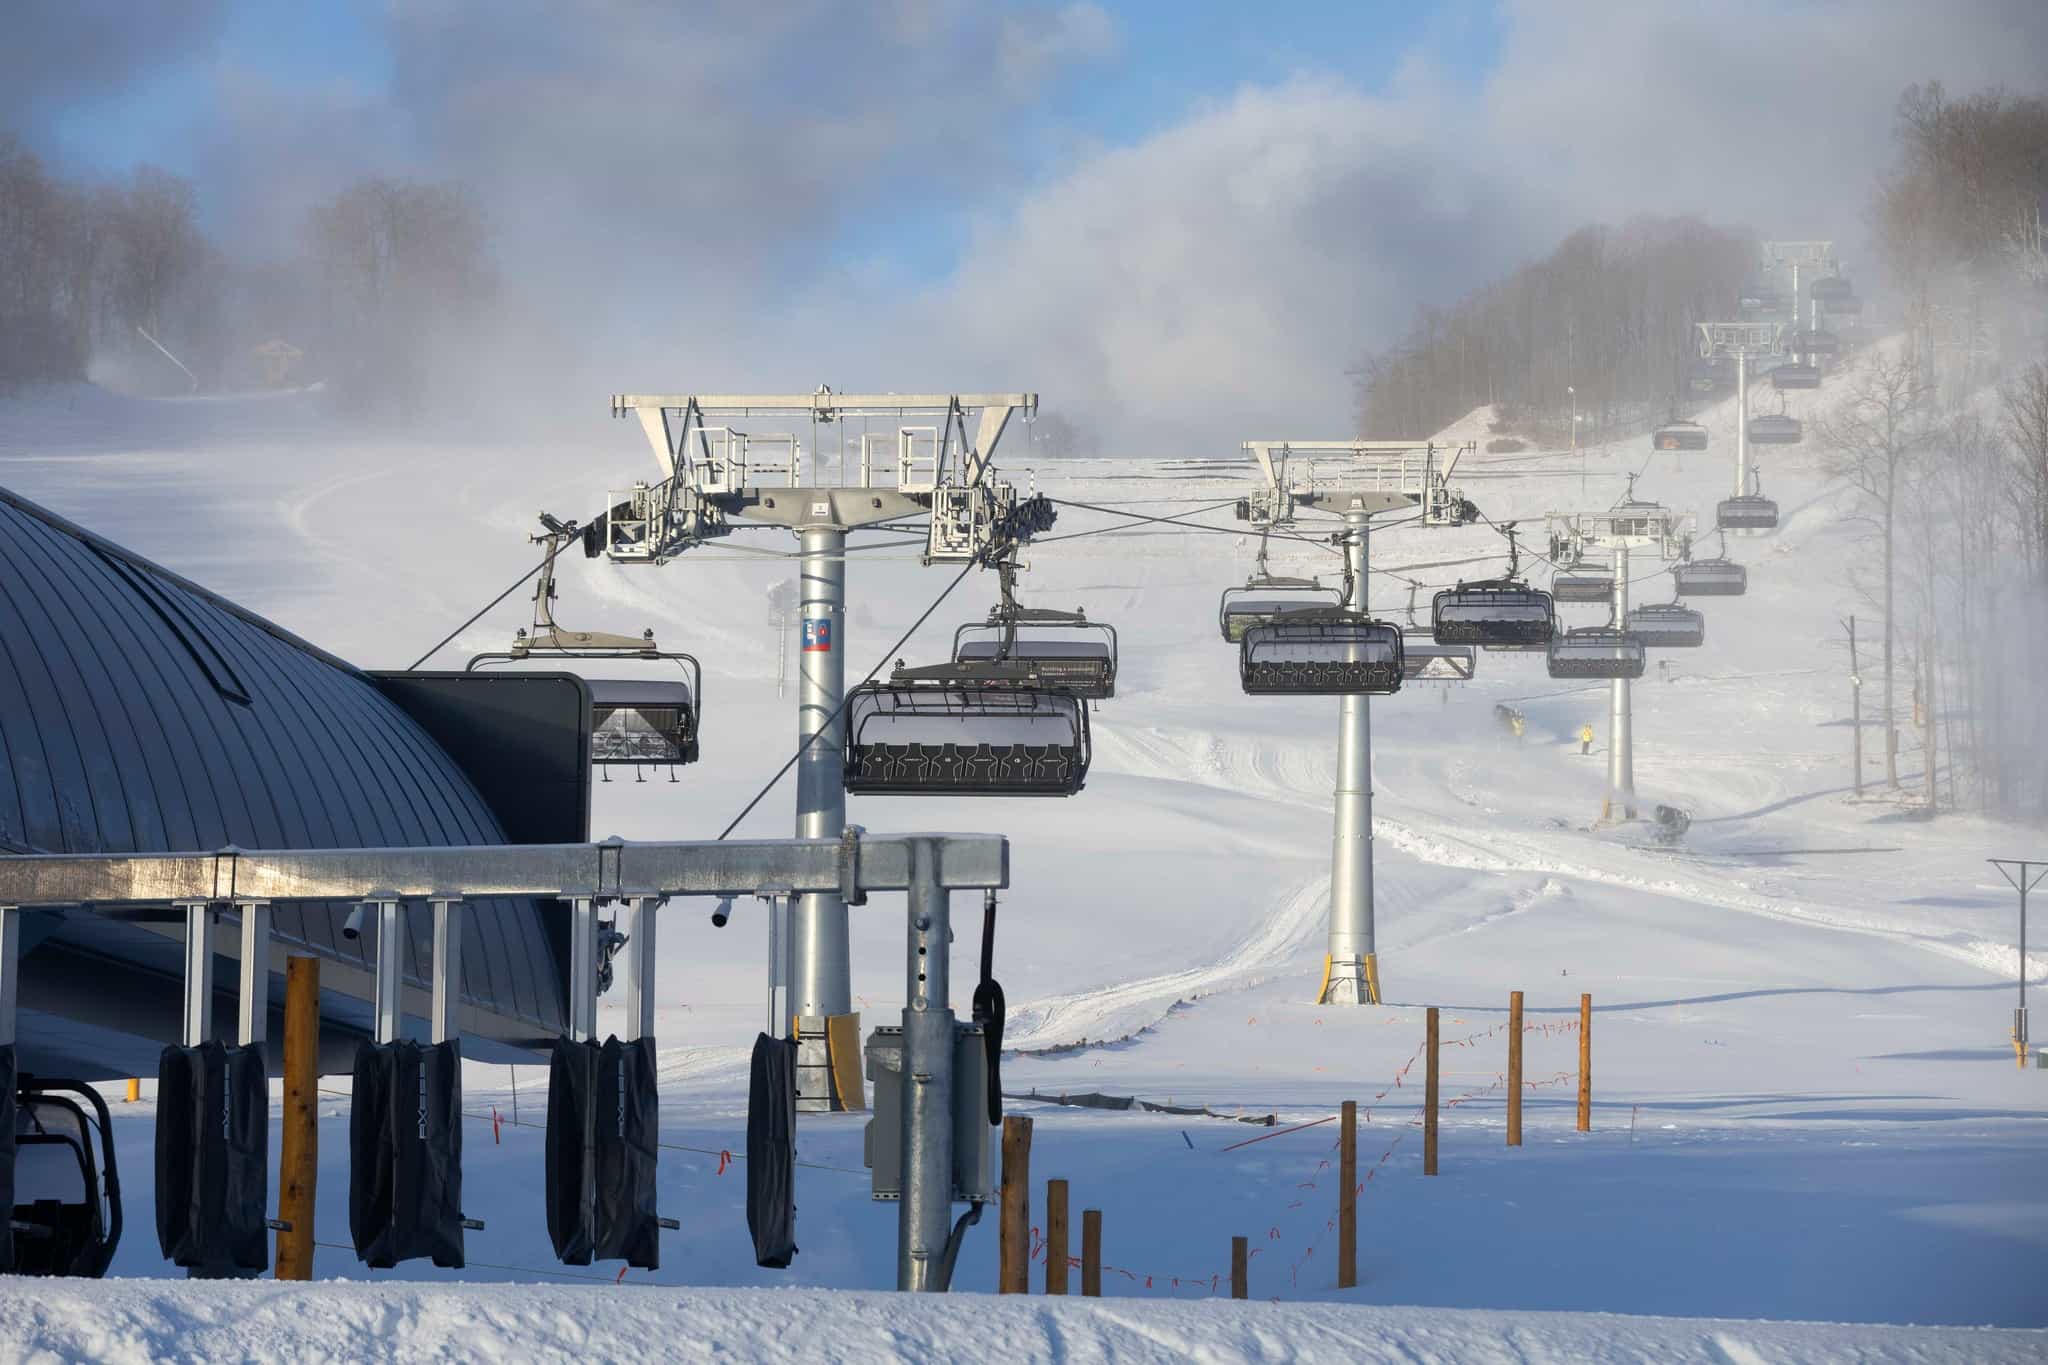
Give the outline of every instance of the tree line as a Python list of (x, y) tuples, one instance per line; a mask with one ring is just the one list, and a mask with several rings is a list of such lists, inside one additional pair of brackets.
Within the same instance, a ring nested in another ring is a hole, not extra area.
[(1692, 218), (1642, 218), (1614, 227), (1590, 226), (1573, 233), (1551, 254), (1477, 290), (1447, 310), (1424, 308), (1399, 346), (1366, 356), (1352, 374), (1359, 434), (1371, 438), (1397, 438), (1434, 433), (1482, 404), (1494, 404), (1502, 424), (1544, 438), (1568, 432), (1573, 411), (1594, 431), (1664, 418), (1678, 405), (1696, 349), (1695, 323), (1733, 318), (1743, 286), (1754, 277), (1759, 249), (1749, 236)]
[[(0, 132), (0, 389), (97, 377), (148, 393), (230, 389), (319, 379), (352, 408), (414, 411), (425, 401), (438, 370), (496, 296), (488, 232), (474, 201), (460, 186), (369, 177), (345, 188), (307, 212), (299, 234), (272, 259), (252, 260), (216, 246), (203, 228), (194, 186), (182, 177), (145, 165), (116, 180), (98, 181), (57, 173), (18, 139)], [(268, 366), (256, 348), (276, 340)]]

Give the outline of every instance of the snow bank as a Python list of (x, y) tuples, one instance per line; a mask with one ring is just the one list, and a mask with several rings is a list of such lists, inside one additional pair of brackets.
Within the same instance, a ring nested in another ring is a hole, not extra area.
[(2038, 1360), (2048, 1351), (2048, 1332), (1947, 1328), (1891, 1328), (1576, 1314), (1539, 1314), (1248, 1303), (1136, 1304), (1129, 1301), (964, 1296), (917, 1298), (876, 1293), (446, 1285), (109, 1282), (97, 1285), (0, 1283), (0, 1353), (12, 1360), (482, 1360), (565, 1361), (736, 1358), (765, 1361), (919, 1361), (1456, 1360), (1465, 1362), (1640, 1361), (1734, 1363), (1802, 1359), (1907, 1362)]

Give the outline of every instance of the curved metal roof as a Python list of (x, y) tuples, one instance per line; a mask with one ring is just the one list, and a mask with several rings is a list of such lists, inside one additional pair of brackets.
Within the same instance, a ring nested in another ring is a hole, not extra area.
[[(67, 853), (212, 850), (231, 844), (256, 848), (375, 847), (505, 842), (505, 833), (484, 799), (451, 758), (359, 670), (223, 599), (0, 488), (0, 851)], [(477, 903), (462, 987), (468, 1003), (497, 1018), (501, 1036), (555, 1032), (562, 1023), (560, 972), (536, 903)], [(327, 958), (366, 969), (368, 945), (341, 937), (347, 906), (280, 904), (274, 908), (274, 934)], [(105, 938), (94, 943), (93, 915), (72, 915), (28, 937), (127, 956)], [(413, 914), (405, 976), (420, 983), (428, 957), (430, 919), (420, 907)]]

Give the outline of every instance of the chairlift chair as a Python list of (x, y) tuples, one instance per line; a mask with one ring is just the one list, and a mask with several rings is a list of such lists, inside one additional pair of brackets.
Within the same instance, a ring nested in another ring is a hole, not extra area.
[(1551, 592), (1554, 601), (1562, 603), (1609, 603), (1613, 597), (1615, 582), (1612, 568), (1584, 560), (1560, 568), (1553, 577)]
[(1539, 646), (1547, 642), (1556, 628), (1552, 595), (1510, 578), (1466, 584), (1436, 592), (1432, 610), (1434, 642), (1442, 645)]
[(1746, 568), (1740, 564), (1721, 557), (1680, 562), (1673, 570), (1677, 592), (1681, 596), (1740, 596), (1745, 594), (1747, 585)]
[(702, 688), (700, 662), (691, 654), (660, 649), (650, 628), (637, 638), (601, 632), (563, 630), (553, 618), (555, 557), (561, 548), (584, 534), (572, 523), (563, 523), (543, 513), (544, 533), (531, 538), (548, 546), (536, 589), (533, 629), (519, 629), (509, 650), (474, 655), (467, 664), (469, 671), (496, 664), (556, 660), (670, 661), (681, 671), (683, 679), (585, 679), (592, 701), (592, 764), (598, 767), (690, 764), (698, 760)]
[(1840, 339), (1834, 332), (1822, 329), (1804, 329), (1793, 332), (1785, 345), (1789, 351), (1802, 356), (1833, 356), (1839, 354), (1841, 347)]
[(1708, 432), (1704, 425), (1694, 421), (1675, 419), (1657, 428), (1653, 435), (1653, 448), (1660, 451), (1673, 451), (1704, 450), (1708, 448)]
[(1404, 650), (1399, 627), (1344, 608), (1289, 612), (1273, 620), (1247, 627), (1240, 641), (1240, 675), (1243, 692), (1254, 695), (1383, 695), (1398, 692), (1402, 681)]
[(1840, 311), (1837, 306), (1842, 301), (1854, 297), (1852, 284), (1847, 277), (1836, 275), (1817, 277), (1812, 281), (1809, 292), (1812, 299), (1831, 311)]
[(122, 1205), (117, 1161), (108, 1109), (98, 1091), (80, 1081), (22, 1075), (16, 1084), (14, 1187), (11, 1215), (16, 1275), (103, 1277), (116, 1251), (122, 1231)]
[(1731, 497), (1720, 501), (1716, 509), (1716, 527), (1723, 530), (1744, 529), (1766, 530), (1776, 528), (1779, 523), (1778, 507), (1775, 501), (1760, 495), (1751, 494)]
[(843, 785), (849, 793), (873, 795), (1008, 796), (1070, 796), (1082, 790), (1090, 758), (1090, 736), (1086, 701), (1072, 692), (1029, 684), (1031, 666), (1023, 663), (955, 664), (926, 669), (897, 669), (888, 682), (870, 682), (849, 690), (846, 701)]
[(1822, 306), (1828, 314), (1836, 316), (1854, 317), (1862, 313), (1864, 305), (1862, 298), (1851, 291), (1831, 300), (1823, 301)]
[(1454, 645), (1438, 644), (1426, 633), (1417, 634), (1404, 632), (1402, 642), (1403, 655), (1402, 664), (1404, 681), (1464, 681), (1473, 678), (1476, 667), (1476, 649), (1470, 645)]
[(1822, 373), (1818, 365), (1802, 362), (1792, 362), (1775, 367), (1771, 372), (1772, 381), (1775, 388), (1780, 391), (1817, 388), (1821, 385)]
[(1803, 440), (1803, 426), (1799, 419), (1781, 413), (1752, 416), (1747, 424), (1747, 437), (1750, 443), (1760, 445), (1797, 444)]
[(1701, 612), (1678, 603), (1657, 603), (1631, 608), (1626, 617), (1626, 632), (1641, 640), (1646, 649), (1699, 647), (1704, 644), (1705, 620)]
[(983, 623), (962, 625), (955, 631), (953, 657), (955, 664), (979, 665), (1015, 662), (1029, 664), (1030, 685), (1050, 687), (1092, 700), (1113, 697), (1118, 663), (1117, 634), (1110, 624), (1088, 621), (1085, 612), (1019, 607), (1014, 598), (1014, 566), (1006, 559), (1000, 563), (1001, 599)]
[(1553, 637), (1548, 650), (1548, 673), (1553, 678), (1586, 679), (1637, 679), (1645, 673), (1647, 663), (1644, 642), (1626, 630), (1607, 626), (1575, 628)]

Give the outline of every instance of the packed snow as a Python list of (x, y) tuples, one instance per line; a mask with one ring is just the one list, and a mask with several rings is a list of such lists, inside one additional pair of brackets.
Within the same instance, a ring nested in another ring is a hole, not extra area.
[[(1659, 847), (1640, 824), (1595, 828), (1606, 773), (1607, 687), (1551, 681), (1537, 656), (1483, 654), (1470, 684), (1415, 684), (1373, 705), (1380, 1009), (1316, 1007), (1328, 890), (1335, 708), (1327, 699), (1246, 698), (1216, 626), (1217, 595), (1246, 577), (1255, 545), (1229, 513), (1252, 476), (1232, 445), (1004, 469), (1064, 501), (1207, 524), (1202, 531), (1065, 507), (1055, 534), (1118, 529), (1034, 547), (1019, 596), (1116, 624), (1123, 648), (1117, 698), (1098, 707), (1088, 790), (1066, 802), (853, 798), (848, 818), (871, 829), (1000, 831), (1014, 843), (995, 956), (1012, 1012), (1004, 1088), (1048, 1097), (1092, 1091), (1216, 1109), (1222, 1119), (1011, 1102), (1034, 1119), (1034, 1224), (1051, 1175), (1104, 1217), (1107, 1302), (942, 1304), (810, 1289), (880, 1290), (894, 1283), (895, 1206), (868, 1200), (859, 1114), (803, 1119), (796, 1265), (756, 1270), (742, 1212), (746, 1049), (766, 1018), (764, 916), (745, 903), (721, 931), (699, 905), (671, 905), (662, 936), (663, 1213), (682, 1219), (655, 1273), (554, 1265), (538, 1199), (545, 1068), (468, 1067), (469, 1269), (370, 1274), (346, 1248), (346, 1077), (323, 1109), (318, 1274), (362, 1282), (290, 1289), (218, 1284), (0, 1285), (0, 1336), (31, 1357), (482, 1355), (535, 1358), (710, 1350), (764, 1358), (935, 1358), (1984, 1359), (2040, 1357), (2047, 1339), (2048, 1314), (2048, 1071), (2017, 1068), (2007, 1035), (2016, 998), (2015, 899), (1984, 858), (2041, 854), (2041, 833), (1966, 814), (1917, 819), (1918, 738), (1902, 735), (1902, 794), (1884, 788), (1881, 731), (1866, 715), (1866, 797), (1850, 796), (1850, 687), (1838, 620), (1858, 608), (1845, 576), (1859, 533), (1809, 445), (1758, 452), (1781, 529), (1727, 542), (1751, 573), (1747, 597), (1705, 600), (1707, 646), (1657, 655), (1633, 695), (1639, 796), (1693, 813), (1683, 842)], [(141, 402), (70, 387), (0, 406), (0, 483), (226, 593), (365, 667), (402, 667), (533, 563), (533, 512), (583, 517), (652, 466), (635, 427), (595, 416), (574, 440), (518, 445), (345, 430), (315, 394), (205, 403)], [(794, 576), (787, 533), (751, 530), (657, 570), (564, 560), (558, 617), (566, 627), (655, 633), (705, 662), (704, 760), (692, 770), (599, 784), (592, 833), (650, 839), (715, 836), (795, 746), (794, 686), (779, 698), (769, 588)], [(1706, 408), (1709, 452), (1652, 454), (1645, 436), (1588, 450), (1467, 456), (1454, 480), (1494, 523), (1607, 506), (1639, 470), (1637, 493), (1703, 516), (1732, 489), (1734, 400)], [(1498, 573), (1506, 547), (1492, 529), (1400, 526), (1373, 535), (1374, 611), (1401, 620), (1410, 587)], [(899, 546), (856, 555), (849, 568), (848, 673), (857, 679), (951, 579)], [(129, 1219), (115, 1275), (166, 1277), (150, 1227), (150, 1085), (115, 1109)], [(865, 1027), (894, 1020), (903, 998), (900, 900), (853, 911), (853, 981)], [(1361, 1287), (1336, 1291), (1333, 1112), (1347, 1098), (1362, 1105)], [(1429, 1004), (1445, 1019), (1443, 1174), (1420, 1174), (1418, 1049)], [(1528, 995), (1526, 1146), (1504, 1147), (1505, 1008), (1511, 989)], [(952, 622), (982, 617), (994, 582), (972, 574), (902, 652), (913, 663), (947, 649)], [(1572, 1130), (1579, 993), (1594, 997), (1593, 1133)], [(528, 608), (517, 592), (434, 661), (502, 647)], [(955, 1287), (993, 1290), (994, 1219), (968, 1233)], [(1178, 1302), (1227, 1294), (1230, 1237), (1252, 1238), (1252, 1306)], [(1275, 572), (1333, 574), (1339, 562), (1323, 545), (1275, 541)], [(958, 915), (956, 1008), (965, 1013), (979, 917)], [(786, 783), (740, 827), (760, 836), (790, 832)], [(1841, 393), (1835, 378), (1787, 407), (1809, 417)], [(1563, 606), (1566, 625), (1604, 621), (1604, 608)], [(1493, 716), (1503, 702), (1527, 717), (1519, 738)]]

